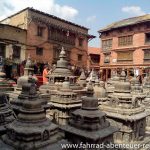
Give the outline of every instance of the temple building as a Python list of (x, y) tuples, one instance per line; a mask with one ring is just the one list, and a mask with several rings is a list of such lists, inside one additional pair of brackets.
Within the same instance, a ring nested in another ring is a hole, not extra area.
[(6, 124), (7, 125), (14, 121), (16, 118), (15, 114), (11, 108), (9, 103), (7, 99), (7, 96), (6, 95), (1, 93), (0, 96), (0, 135), (1, 135), (7, 132), (6, 128)]
[(67, 80), (62, 83), (62, 87), (54, 94), (51, 95), (51, 98), (48, 104), (52, 106), (52, 108), (48, 111), (47, 112), (47, 116), (51, 118), (53, 121), (54, 122), (60, 125), (65, 125), (67, 124), (70, 117), (70, 113), (77, 109), (81, 107), (81, 100), (77, 98), (77, 93), (74, 93), (72, 89), (70, 88), (70, 84)]
[(2, 150), (11, 150), (18, 149), (31, 150), (35, 149), (42, 150), (60, 150), (62, 149), (61, 144), (62, 143), (66, 143), (59, 134), (57, 125), (53, 124), (46, 116), (45, 112), (41, 104), (41, 101), (37, 93), (35, 84), (31, 83), (25, 83), (22, 87), (22, 91), (20, 96), (24, 97), (22, 108), (20, 109), (19, 114), (17, 119), (7, 126), (7, 133), (5, 134), (1, 137), (2, 141), (0, 141), (0, 146)]
[(145, 143), (149, 142), (149, 138), (145, 133), (146, 122), (146, 118), (148, 115), (143, 107), (139, 105), (139, 100), (137, 97), (133, 97), (131, 93), (131, 87), (130, 83), (126, 80), (126, 75), (124, 69), (121, 73), (120, 77), (120, 81), (115, 84), (115, 89), (113, 94), (109, 97), (108, 101), (100, 105), (100, 109), (107, 114), (108, 119), (112, 125), (116, 126), (120, 128), (120, 130), (114, 134), (114, 137), (115, 143), (139, 143)]
[(150, 71), (149, 65), (150, 67), (150, 44), (149, 46), (150, 40), (150, 14), (146, 14), (146, 15), (130, 18), (115, 22), (103, 28), (98, 31), (100, 35), (100, 39), (102, 43), (101, 63), (100, 66), (102, 73), (102, 77), (101, 75), (102, 80), (106, 80), (111, 77), (111, 71), (116, 68), (119, 73), (124, 66), (126, 73), (128, 77), (133, 76), (134, 76), (134, 74), (141, 76), (142, 77), (142, 79), (146, 72)]
[[(117, 131), (118, 131), (118, 129), (114, 127), (110, 126), (110, 124), (106, 119), (106, 114), (102, 112), (98, 109), (98, 99), (97, 99), (92, 96), (93, 92), (93, 90), (91, 86), (92, 84), (90, 83), (88, 87), (88, 96), (85, 96), (81, 98), (82, 102), (82, 107), (79, 109), (78, 109), (71, 113), (71, 117), (68, 124), (69, 125), (61, 126), (61, 128), (65, 133), (65, 138), (69, 140), (71, 143), (82, 144), (80, 143), (87, 144), (99, 144), (103, 143), (106, 144), (113, 143), (113, 133)], [(95, 147), (93, 147), (85, 147), (82, 149), (99, 149)]]
[(87, 57), (88, 41), (94, 38), (96, 36), (90, 35), (88, 33), (88, 28), (82, 26), (63, 19), (57, 17), (32, 8), (28, 7), (12, 15), (1, 21), (1, 23), (10, 25), (18, 27), (27, 31), (26, 44), (27, 45), (25, 55), (26, 53), (26, 59), (29, 54), (32, 56), (32, 59), (37, 61), (38, 62), (44, 61), (45, 63), (48, 62), (51, 64), (55, 64), (59, 56), (60, 50), (63, 45), (67, 52), (67, 58), (69, 61), (70, 65), (75, 65), (81, 67), (86, 67), (87, 63)]

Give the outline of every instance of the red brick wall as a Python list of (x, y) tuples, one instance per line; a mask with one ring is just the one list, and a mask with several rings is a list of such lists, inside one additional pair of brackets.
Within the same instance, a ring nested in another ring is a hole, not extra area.
[[(133, 54), (133, 62), (130, 63), (130, 64), (135, 65), (139, 65), (144, 63), (143, 58), (144, 60), (144, 51), (141, 49), (146, 48), (150, 48), (150, 45), (146, 45), (145, 42), (145, 32), (150, 32), (150, 29), (146, 29), (144, 25), (140, 25), (137, 27), (136, 25), (133, 29), (133, 31), (129, 31), (127, 27), (123, 29), (122, 28), (122, 33), (119, 32), (119, 29), (117, 29), (114, 31), (110, 31), (108, 36), (107, 34), (107, 36), (102, 33), (101, 34), (101, 39), (99, 40), (104, 40), (112, 38), (113, 39), (112, 43), (112, 47), (111, 52), (110, 61), (109, 65), (116, 65), (123, 64), (119, 62), (117, 63), (113, 63), (112, 61), (113, 59), (117, 59), (117, 50), (127, 51), (133, 49), (134, 49)], [(132, 34), (133, 34), (133, 45), (129, 46), (118, 46), (118, 37), (121, 36), (128, 35)], [(102, 52), (101, 57), (101, 66), (105, 65), (104, 62), (104, 55)], [(129, 62), (122, 63), (126, 65), (128, 64), (128, 63)]]

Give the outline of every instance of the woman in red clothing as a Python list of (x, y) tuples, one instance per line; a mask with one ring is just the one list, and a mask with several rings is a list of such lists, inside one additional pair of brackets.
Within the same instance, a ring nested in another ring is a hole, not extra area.
[(48, 82), (48, 74), (50, 70), (48, 65), (45, 65), (43, 72), (43, 84), (47, 84)]

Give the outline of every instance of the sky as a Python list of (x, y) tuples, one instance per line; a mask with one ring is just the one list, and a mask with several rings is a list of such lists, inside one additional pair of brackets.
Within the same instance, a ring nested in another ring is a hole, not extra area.
[(3, 19), (8, 16), (27, 7), (32, 7), (36, 9), (38, 9), (44, 12), (51, 14), (80, 25), (90, 28), (89, 33), (96, 36), (96, 38), (91, 40), (88, 45), (94, 47), (99, 47), (101, 46), (98, 32), (97, 31), (114, 22), (117, 21), (127, 18), (138, 16), (150, 13), (150, 0), (0, 0), (0, 20)]

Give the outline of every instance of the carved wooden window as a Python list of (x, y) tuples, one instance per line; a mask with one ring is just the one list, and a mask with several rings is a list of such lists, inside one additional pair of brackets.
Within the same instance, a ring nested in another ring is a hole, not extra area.
[(92, 63), (99, 63), (100, 61), (100, 55), (92, 54), (90, 54), (91, 62)]
[(82, 55), (80, 54), (78, 54), (78, 61), (82, 61)]
[(144, 52), (144, 60), (150, 60), (150, 49), (145, 49)]
[(118, 38), (118, 46), (126, 46), (134, 44), (133, 43), (133, 35), (129, 35), (127, 36), (123, 36)]
[(67, 43), (68, 44), (75, 45), (75, 34), (71, 33), (70, 32), (65, 30), (65, 32), (63, 29), (59, 29), (52, 27), (51, 26), (48, 30), (48, 40), (54, 40), (60, 42)]
[(106, 51), (111, 49), (112, 47), (112, 39), (107, 39), (109, 40), (102, 40), (102, 47), (103, 51)]
[(126, 52), (117, 52), (117, 61), (132, 61), (133, 59), (133, 51), (130, 51)]
[(6, 45), (2, 43), (0, 43), (0, 55), (3, 59), (5, 56)]
[(82, 48), (83, 44), (83, 38), (79, 38), (79, 46), (81, 46)]
[(145, 33), (145, 44), (150, 44), (150, 33)]
[(43, 55), (43, 48), (41, 48), (37, 47), (36, 50), (36, 55), (41, 55), (39, 56)]
[(21, 47), (19, 46), (14, 45), (13, 48), (13, 58), (20, 59)]
[(37, 36), (43, 36), (43, 30), (44, 28), (40, 26), (37, 26)]

